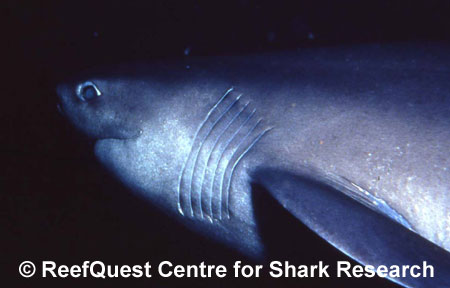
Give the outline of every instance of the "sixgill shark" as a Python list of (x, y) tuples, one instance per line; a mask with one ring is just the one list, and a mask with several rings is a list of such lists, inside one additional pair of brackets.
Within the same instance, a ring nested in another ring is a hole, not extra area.
[(353, 47), (319, 48), (288, 53), (245, 56), (211, 57), (121, 65), (88, 71), (58, 86), (61, 111), (78, 129), (96, 140), (95, 153), (101, 162), (128, 187), (192, 229), (235, 248), (250, 256), (259, 257), (265, 253), (265, 245), (260, 236), (252, 198), (254, 184), (264, 188), (273, 200), (335, 247), (363, 264), (378, 265), (419, 264), (426, 261), (437, 269), (433, 278), (410, 277), (391, 279), (405, 287), (450, 287), (450, 47), (431, 45), (369, 45)]

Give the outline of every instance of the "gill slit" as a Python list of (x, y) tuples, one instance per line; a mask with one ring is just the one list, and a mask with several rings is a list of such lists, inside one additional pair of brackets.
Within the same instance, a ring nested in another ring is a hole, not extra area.
[[(194, 136), (190, 152), (186, 160), (183, 165), (179, 178), (179, 182), (178, 189), (177, 193), (178, 199), (177, 205), (179, 213), (184, 216), (184, 212), (182, 207), (181, 206), (181, 187), (184, 175), (185, 175), (186, 171), (187, 164), (193, 152), (195, 142), (197, 138), (199, 133), (206, 123), (212, 113), (234, 89), (232, 86), (231, 88), (227, 90), (224, 94), (217, 102), (209, 111), (204, 119), (199, 126)], [(193, 209), (191, 205), (190, 208), (191, 216), (193, 216)], [(188, 195), (189, 198), (187, 202), (191, 203), (190, 195)]]
[[(214, 191), (214, 185), (217, 173), (217, 170), (220, 165), (220, 161), (221, 162), (225, 152), (231, 143), (241, 130), (251, 119), (254, 115), (256, 111), (256, 109), (254, 109), (251, 113), (239, 127), (232, 136), (227, 142), (225, 146), (222, 150), (220, 155), (218, 159), (217, 165), (214, 166), (213, 179), (212, 177), (211, 188), (210, 209), (211, 215), (213, 215), (212, 204), (213, 199), (212, 194), (213, 189)], [(219, 212), (221, 208), (222, 195), (221, 190), (219, 190), (219, 206), (220, 204)], [(222, 184), (220, 184), (221, 188)]]
[[(219, 218), (221, 221), (222, 219), (222, 205), (223, 189), (223, 185), (226, 173), (230, 164), (230, 162), (228, 162), (221, 178), (220, 186), (220, 206), (219, 213), (220, 211)], [(230, 158), (230, 160), (233, 159), (234, 156), (237, 151), (242, 144), (248, 137), (256, 128), (260, 123), (262, 120), (263, 119), (259, 119), (257, 122), (241, 140), (236, 147), (232, 154)], [(226, 195), (225, 195), (226, 197), (228, 196)]]
[(230, 188), (232, 181), (232, 179), (235, 169), (241, 160), (254, 146), (266, 133), (273, 129), (273, 127), (270, 127), (265, 130), (258, 135), (253, 141), (246, 149), (238, 158), (233, 165), (231, 169), (231, 173), (228, 182), (226, 191), (227, 195), (226, 197), (225, 208), (227, 212), (227, 218), (230, 219), (230, 211), (229, 207), (230, 193)]
[[(190, 208), (191, 206), (192, 216), (194, 212), (193, 209), (193, 202), (194, 200), (192, 196), (193, 180), (194, 175), (196, 166), (197, 166), (199, 155), (207, 138), (208, 138), (211, 133), (216, 126), (225, 115), (225, 114), (229, 112), (233, 106), (237, 103), (242, 95), (240, 95), (236, 97), (236, 98), (220, 115), (215, 121), (212, 126), (208, 131), (208, 132), (204, 138), (200, 141), (200, 146), (198, 150), (195, 155), (194, 162), (194, 164), (192, 168), (192, 172), (190, 176), (189, 193), (191, 201)], [(200, 214), (202, 219), (204, 218), (203, 216), (203, 212), (200, 208)]]
[[(239, 112), (234, 115), (227, 125), (220, 133), (216, 139), (211, 150), (210, 151), (206, 164), (203, 169), (202, 177), (200, 183), (201, 183), (200, 194), (200, 208), (202, 212), (202, 213), (206, 214), (206, 216), (212, 223), (212, 214), (208, 215), (207, 211), (203, 209), (202, 197), (204, 189), (204, 182), (207, 172), (208, 167), (211, 161), (213, 153), (215, 150), (221, 139), (225, 134), (225, 133), (228, 129), (235, 121), (246, 109), (248, 106), (250, 102), (247, 102)], [(211, 191), (211, 197), (212, 195), (212, 189)]]

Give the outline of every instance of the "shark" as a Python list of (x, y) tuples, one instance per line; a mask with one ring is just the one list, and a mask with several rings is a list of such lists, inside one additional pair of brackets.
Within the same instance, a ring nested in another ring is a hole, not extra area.
[(252, 55), (201, 57), (134, 62), (89, 69), (58, 85), (59, 109), (77, 129), (95, 140), (95, 154), (101, 163), (128, 188), (156, 207), (198, 233), (229, 246), (252, 258), (264, 257), (266, 249), (254, 203), (254, 195), (262, 188), (271, 196), (264, 201), (273, 201), (340, 251), (365, 265), (414, 265), (425, 261), (436, 268), (434, 278), (412, 277), (390, 279), (405, 287), (450, 287), (450, 78), (450, 47), (439, 44), (379, 44), (346, 47), (328, 47)]

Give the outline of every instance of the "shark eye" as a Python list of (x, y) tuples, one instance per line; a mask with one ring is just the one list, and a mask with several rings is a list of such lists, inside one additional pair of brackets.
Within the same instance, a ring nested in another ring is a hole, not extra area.
[(77, 86), (77, 95), (82, 101), (86, 102), (92, 100), (101, 95), (101, 93), (94, 83), (90, 81), (87, 81)]

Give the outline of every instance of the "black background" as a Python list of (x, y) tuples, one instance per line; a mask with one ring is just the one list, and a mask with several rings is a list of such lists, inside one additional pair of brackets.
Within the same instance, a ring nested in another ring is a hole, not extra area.
[[(145, 286), (210, 287), (227, 286), (364, 287), (397, 287), (388, 281), (380, 279), (294, 279), (289, 280), (255, 279), (196, 280), (128, 279), (104, 280), (62, 279), (22, 279), (18, 273), (18, 264), (25, 260), (51, 260), (64, 265), (80, 264), (86, 260), (101, 260), (108, 264), (143, 264), (148, 261), (155, 265), (165, 259), (177, 264), (197, 264), (204, 260), (210, 264), (225, 264), (230, 268), (233, 260), (251, 261), (227, 248), (209, 241), (192, 233), (131, 194), (102, 169), (92, 155), (92, 143), (75, 132), (56, 111), (55, 83), (82, 69), (103, 64), (144, 59), (242, 54), (363, 43), (422, 42), (448, 42), (450, 34), (450, 1), (444, 1), (264, 1), (242, 1), (6, 1), (1, 4), (5, 21), (2, 36), (4, 81), (1, 108), (2, 137), (1, 148), (2, 161), (0, 205), (1, 277), (2, 287), (66, 287), (93, 286), (100, 287)], [(348, 259), (298, 223), (268, 199), (261, 198), (255, 203), (278, 213), (279, 222), (273, 223), (267, 220), (263, 232), (273, 250), (273, 257), (282, 260), (295, 257), (300, 265), (322, 260), (329, 264)], [(287, 233), (293, 226), (296, 232), (296, 238)]]

